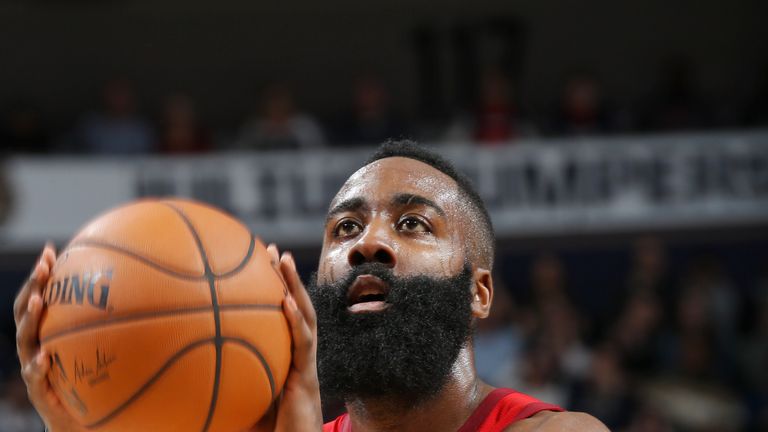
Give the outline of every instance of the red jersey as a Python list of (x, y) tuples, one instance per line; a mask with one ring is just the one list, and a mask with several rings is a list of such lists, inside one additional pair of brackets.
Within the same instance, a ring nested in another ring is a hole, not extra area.
[[(500, 432), (517, 421), (528, 418), (541, 411), (565, 411), (556, 405), (549, 404), (514, 390), (502, 388), (497, 388), (487, 395), (457, 432)], [(352, 432), (348, 414), (345, 413), (323, 426), (323, 432)]]

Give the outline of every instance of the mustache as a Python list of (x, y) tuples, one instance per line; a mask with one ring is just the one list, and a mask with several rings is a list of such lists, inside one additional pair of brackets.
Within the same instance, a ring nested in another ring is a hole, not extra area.
[(403, 278), (395, 276), (393, 270), (388, 266), (382, 263), (373, 263), (364, 263), (354, 267), (341, 279), (329, 284), (321, 284), (317, 282), (317, 275), (312, 275), (315, 283), (311, 284), (313, 289), (331, 290), (338, 299), (346, 301), (348, 291), (358, 276), (371, 275), (377, 277), (389, 286), (391, 290), (395, 290)]

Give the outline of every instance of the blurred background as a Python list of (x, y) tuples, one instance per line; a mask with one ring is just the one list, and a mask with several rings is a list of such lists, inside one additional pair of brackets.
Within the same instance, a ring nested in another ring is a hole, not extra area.
[(217, 5), (198, 0), (0, 0), (0, 432), (41, 430), (18, 374), (11, 303), (46, 239), (63, 247), (79, 226), (101, 211), (138, 197), (178, 195), (210, 202), (242, 218), (261, 237), (295, 252), (305, 279), (316, 266), (324, 212), (335, 191), (380, 141), (390, 138), (412, 138), (436, 148), (471, 176), (488, 205), (497, 230), (496, 295), (492, 317), (482, 322), (476, 334), (477, 369), (492, 385), (512, 387), (570, 409), (590, 412), (616, 431), (768, 431), (768, 25), (768, 3), (759, 0), (597, 1), (564, 2), (481, 0), (405, 1), (287, 0), (274, 4), (236, 0)]

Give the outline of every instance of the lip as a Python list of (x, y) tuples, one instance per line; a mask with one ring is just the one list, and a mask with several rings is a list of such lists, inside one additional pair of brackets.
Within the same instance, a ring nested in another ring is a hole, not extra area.
[(377, 300), (358, 302), (359, 298), (365, 295), (369, 295), (373, 294), (386, 296), (389, 292), (389, 286), (378, 277), (371, 275), (360, 275), (353, 282), (348, 291), (347, 299), (349, 304), (347, 310), (352, 313), (372, 312), (384, 310), (391, 305), (385, 301)]
[(347, 310), (352, 313), (358, 313), (375, 312), (384, 310), (388, 308), (390, 304), (383, 301), (370, 301), (366, 302), (358, 303), (348, 306)]

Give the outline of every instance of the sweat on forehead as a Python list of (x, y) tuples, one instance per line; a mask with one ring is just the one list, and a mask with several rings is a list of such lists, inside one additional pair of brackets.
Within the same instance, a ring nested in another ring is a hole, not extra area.
[(451, 177), (427, 164), (413, 159), (402, 157), (391, 157), (375, 161), (361, 168), (347, 180), (331, 203), (331, 210), (342, 202), (356, 198), (368, 199), (382, 193), (388, 194), (387, 200), (396, 194), (402, 196), (411, 196), (415, 199), (424, 198), (440, 206), (448, 206), (463, 210), (466, 205), (463, 201), (456, 182)]

